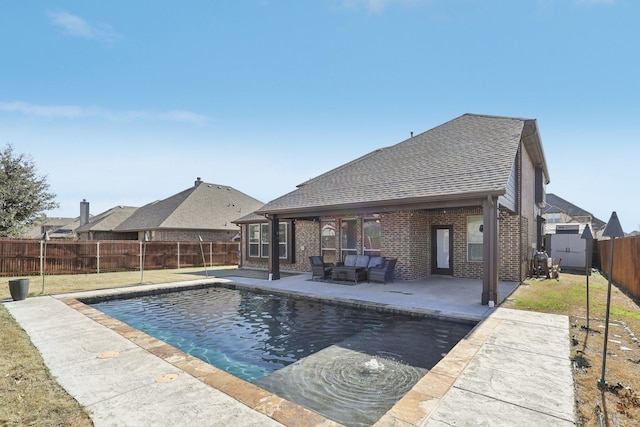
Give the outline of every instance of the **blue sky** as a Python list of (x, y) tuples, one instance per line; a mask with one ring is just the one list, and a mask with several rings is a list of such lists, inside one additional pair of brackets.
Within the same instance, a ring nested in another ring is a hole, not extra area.
[(534, 118), (538, 121), (551, 178), (548, 190), (606, 220), (616, 210), (625, 232), (640, 228), (639, 173), (640, 161), (640, 74), (638, 67), (640, 1), (630, 0), (345, 0), (124, 1), (92, 2), (78, 1), (3, 2), (0, 6), (0, 147), (11, 142), (17, 152), (31, 155), (62, 205), (49, 216), (77, 216), (82, 198), (90, 202), (93, 215), (117, 205), (140, 206), (187, 189), (198, 176), (207, 182), (228, 185), (266, 202), (295, 189), (297, 184), (380, 147), (389, 146), (466, 113)]

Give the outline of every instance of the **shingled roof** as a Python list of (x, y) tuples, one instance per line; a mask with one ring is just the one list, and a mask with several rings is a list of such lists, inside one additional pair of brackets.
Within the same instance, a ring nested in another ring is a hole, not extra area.
[(237, 231), (237, 226), (230, 222), (241, 216), (254, 211), (263, 205), (263, 203), (229, 186), (208, 183), (198, 180), (195, 185), (166, 199), (151, 203), (140, 208), (117, 227), (115, 231), (134, 231), (159, 229), (206, 230), (228, 230)]
[(119, 225), (133, 214), (138, 208), (129, 206), (117, 206), (106, 211), (91, 217), (90, 221), (86, 224), (77, 228), (75, 231), (76, 233), (92, 231), (112, 231)]
[(589, 212), (552, 193), (546, 193), (546, 205), (542, 212), (543, 214), (552, 213), (563, 213), (577, 220), (582, 219), (583, 223), (590, 221), (596, 230), (604, 228), (606, 223)]
[(393, 146), (379, 149), (299, 185), (298, 189), (268, 203), (260, 209), (258, 213), (297, 213), (341, 208), (406, 204), (505, 194), (521, 138), (535, 163), (542, 168), (548, 181), (548, 174), (535, 120), (470, 114), (466, 114)]

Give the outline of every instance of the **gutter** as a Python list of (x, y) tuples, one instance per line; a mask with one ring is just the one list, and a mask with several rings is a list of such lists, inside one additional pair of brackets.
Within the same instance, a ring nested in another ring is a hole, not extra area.
[(462, 207), (481, 206), (483, 201), (487, 196), (494, 197), (502, 196), (507, 193), (504, 189), (496, 190), (456, 194), (451, 194), (427, 197), (374, 201), (370, 202), (346, 203), (335, 205), (311, 206), (288, 209), (284, 208), (271, 210), (257, 211), (254, 213), (265, 216), (275, 214), (289, 216), (303, 214), (334, 213), (337, 211), (347, 211), (352, 212), (356, 210), (360, 211), (364, 210), (379, 211), (381, 207), (387, 210), (394, 210), (406, 208), (427, 209), (449, 208)]

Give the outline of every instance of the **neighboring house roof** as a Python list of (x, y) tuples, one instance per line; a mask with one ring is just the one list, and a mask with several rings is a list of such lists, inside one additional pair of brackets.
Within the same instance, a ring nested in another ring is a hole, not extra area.
[(47, 230), (56, 230), (74, 221), (74, 218), (64, 217), (46, 217), (43, 221), (35, 224), (25, 233), (25, 238), (31, 238), (38, 239), (42, 238), (43, 232), (43, 228)]
[(194, 186), (165, 199), (151, 203), (140, 208), (118, 226), (114, 231), (131, 231), (165, 229), (204, 230), (228, 230), (237, 231), (237, 226), (231, 222), (244, 214), (253, 212), (260, 207), (263, 203), (229, 186), (208, 183), (198, 180)]
[(131, 216), (138, 208), (137, 207), (123, 206), (117, 206), (92, 217), (89, 223), (75, 229), (76, 233), (95, 231), (112, 231), (125, 220)]
[(424, 203), (505, 194), (521, 140), (534, 164), (543, 170), (548, 184), (549, 176), (535, 120), (470, 114), (466, 114), (395, 145), (379, 149), (299, 185), (297, 189), (268, 203), (256, 212), (261, 213), (300, 213), (333, 209)]
[(556, 213), (563, 213), (569, 216), (578, 222), (591, 223), (596, 230), (604, 228), (607, 223), (599, 219), (589, 212), (571, 203), (552, 193), (546, 193), (546, 205), (541, 214)]

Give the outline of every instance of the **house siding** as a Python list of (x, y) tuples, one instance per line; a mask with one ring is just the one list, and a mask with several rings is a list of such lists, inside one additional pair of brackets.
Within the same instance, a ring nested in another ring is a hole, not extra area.
[(523, 218), (527, 219), (527, 226), (523, 228), (523, 241), (527, 241), (527, 245), (524, 249), (523, 256), (525, 262), (529, 260), (535, 252), (535, 246), (537, 242), (536, 217), (540, 214), (540, 210), (535, 203), (535, 167), (527, 151), (521, 149), (523, 170), (521, 171), (522, 183), (521, 199), (522, 213)]
[[(483, 262), (467, 262), (467, 220), (469, 216), (482, 215), (482, 207), (468, 208), (429, 210), (418, 210), (387, 212), (380, 214), (381, 226), (381, 256), (398, 258), (395, 273), (395, 279), (402, 280), (420, 279), (431, 275), (431, 226), (451, 226), (453, 230), (453, 277), (481, 279), (483, 275)], [(499, 279), (507, 281), (520, 281), (519, 239), (520, 235), (520, 220), (518, 215), (505, 208), (501, 208), (499, 218)], [(320, 254), (321, 250), (320, 237), (320, 221), (296, 220), (295, 225), (295, 263), (280, 261), (281, 271), (307, 272), (311, 270), (308, 257)], [(247, 268), (268, 269), (267, 259), (246, 258), (246, 224), (242, 224), (242, 266)], [(358, 237), (359, 251), (362, 252), (362, 216), (358, 216)], [(340, 217), (325, 217), (321, 220), (334, 220), (338, 225)], [(528, 228), (528, 220), (523, 218), (523, 229)], [(340, 241), (338, 234), (336, 241), (338, 253)], [(524, 238), (523, 249), (530, 244)]]
[(518, 208), (518, 193), (517, 188), (519, 172), (518, 157), (517, 155), (515, 160), (507, 183), (506, 190), (506, 194), (500, 197), (499, 200), (500, 204), (511, 210), (513, 212), (517, 212)]

